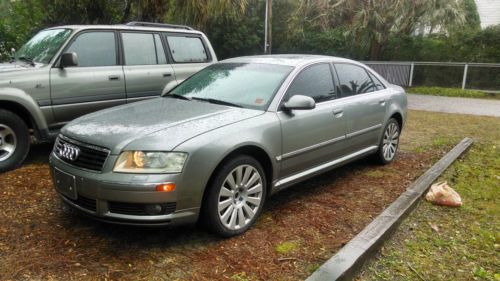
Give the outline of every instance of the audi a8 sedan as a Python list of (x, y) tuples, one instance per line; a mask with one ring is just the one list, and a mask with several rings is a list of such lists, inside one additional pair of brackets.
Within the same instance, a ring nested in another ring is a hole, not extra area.
[(200, 221), (217, 234), (226, 237), (241, 234), (251, 226), (262, 211), (266, 198), (283, 189), (316, 175), (365, 156), (372, 156), (382, 163), (389, 163), (395, 158), (401, 131), (405, 123), (407, 103), (406, 94), (402, 88), (391, 84), (367, 66), (351, 60), (336, 57), (305, 55), (274, 55), (232, 58), (212, 65), (198, 72), (161, 97), (111, 108), (80, 117), (62, 128), (50, 157), (51, 169), (56, 190), (64, 202), (76, 209), (99, 220), (113, 223), (152, 226), (172, 226)]

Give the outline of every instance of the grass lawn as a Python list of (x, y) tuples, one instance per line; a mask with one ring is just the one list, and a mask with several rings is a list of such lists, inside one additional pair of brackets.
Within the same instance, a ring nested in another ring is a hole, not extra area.
[(441, 96), (456, 97), (479, 98), (492, 99), (500, 99), (500, 94), (490, 93), (486, 93), (481, 91), (473, 90), (465, 90), (458, 88), (453, 88), (431, 87), (412, 87), (405, 90), (409, 93), (427, 95)]
[(424, 201), (404, 220), (392, 238), (386, 242), (375, 258), (366, 265), (357, 279), (362, 280), (500, 280), (500, 144), (500, 118), (477, 117), (446, 114), (411, 112), (409, 120), (412, 130), (405, 131), (411, 135), (405, 138), (406, 143), (402, 143), (402, 148), (418, 151), (436, 147), (448, 149), (465, 136), (473, 137), (475, 142), (467, 154), (456, 162), (438, 180), (446, 180), (462, 196), (463, 204), (462, 208), (452, 208), (436, 206)]

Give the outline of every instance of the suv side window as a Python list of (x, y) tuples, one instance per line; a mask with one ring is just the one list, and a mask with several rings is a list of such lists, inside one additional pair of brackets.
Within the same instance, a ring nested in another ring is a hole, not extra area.
[(174, 61), (178, 63), (192, 62), (196, 62), (201, 63), (210, 61), (209, 59), (201, 38), (197, 37), (177, 35), (167, 35), (167, 39), (171, 54)]
[(78, 67), (111, 66), (117, 65), (116, 46), (115, 33), (111, 31), (93, 31), (91, 32), (85, 32), (77, 36), (65, 52), (76, 52), (78, 59)]
[(158, 35), (149, 33), (121, 32), (124, 54), (124, 61), (125, 65), (148, 65), (165, 64), (166, 60), (164, 50)]
[(349, 64), (335, 64), (335, 68), (337, 72), (342, 93), (342, 97), (350, 96), (365, 93), (372, 92), (376, 90), (375, 86), (372, 80), (368, 75), (367, 71), (363, 68), (355, 65)]
[(327, 63), (321, 63), (308, 67), (297, 75), (288, 90), (286, 100), (287, 100), (294, 95), (303, 95), (312, 97), (317, 102), (321, 102), (336, 99), (336, 94), (334, 90), (334, 85), (330, 65)]

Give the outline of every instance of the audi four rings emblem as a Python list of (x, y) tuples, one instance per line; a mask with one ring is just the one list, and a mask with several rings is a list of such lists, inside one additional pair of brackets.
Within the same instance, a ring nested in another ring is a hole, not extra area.
[(67, 143), (65, 143), (57, 149), (57, 154), (61, 157), (71, 161), (75, 161), (78, 157), (80, 153), (80, 149), (77, 147)]

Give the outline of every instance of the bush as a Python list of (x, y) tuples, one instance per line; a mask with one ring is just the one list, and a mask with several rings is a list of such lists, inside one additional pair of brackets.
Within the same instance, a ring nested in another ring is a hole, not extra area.
[(473, 90), (465, 90), (458, 88), (453, 88), (431, 87), (412, 87), (407, 89), (407, 92), (410, 93), (426, 95), (442, 96), (455, 97), (481, 98), (489, 98), (500, 99), (499, 95), (487, 93), (479, 91)]

